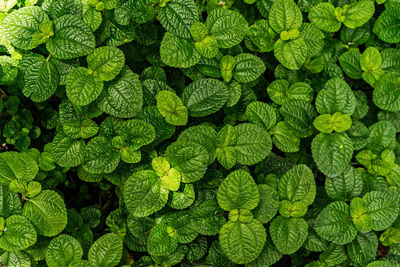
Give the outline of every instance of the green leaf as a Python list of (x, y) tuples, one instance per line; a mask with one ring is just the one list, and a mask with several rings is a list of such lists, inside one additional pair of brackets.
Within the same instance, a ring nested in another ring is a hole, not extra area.
[(114, 81), (105, 85), (103, 92), (100, 96), (98, 100), (99, 106), (101, 110), (111, 115), (121, 118), (129, 118), (133, 117), (142, 109), (143, 103), (143, 95), (142, 86), (139, 79), (139, 75), (131, 71), (128, 67), (124, 67), (121, 72)]
[(253, 165), (261, 161), (271, 152), (272, 148), (272, 143), (271, 139), (269, 135), (265, 130), (254, 124), (248, 123), (244, 123), (238, 125), (234, 127), (236, 137), (236, 141), (234, 145), (237, 163), (248, 165)]
[(18, 215), (12, 215), (5, 220), (5, 227), (2, 235), (0, 238), (0, 248), (6, 251), (16, 251), (23, 250), (35, 244), (37, 240), (37, 235), (35, 229), (28, 219), (22, 216)]
[(169, 145), (165, 153), (165, 155), (173, 168), (177, 169), (182, 175), (182, 182), (187, 183), (191, 183), (200, 180), (204, 175), (206, 171), (209, 160), (209, 156), (208, 152), (205, 147), (197, 143), (189, 141), (179, 141), (173, 143)]
[(381, 152), (385, 149), (394, 147), (394, 146), (396, 142), (396, 130), (392, 123), (388, 121), (381, 121), (376, 123), (375, 123), (368, 128), (369, 132), (366, 148), (371, 150), (375, 152)]
[(251, 26), (250, 27), (247, 36), (256, 47), (259, 52), (269, 52), (273, 50), (274, 42), (276, 34), (272, 29), (269, 24), (267, 20), (262, 19), (255, 21), (253, 25)]
[(297, 152), (300, 150), (300, 138), (299, 138), (292, 132), (284, 121), (279, 121), (276, 125), (272, 130), (273, 137), (272, 138), (273, 144), (281, 151), (290, 153)]
[(374, 104), (378, 107), (383, 110), (392, 111), (396, 111), (400, 110), (400, 92), (398, 89), (400, 85), (400, 77), (396, 74), (389, 73), (384, 75), (374, 84), (373, 99)]
[(61, 59), (70, 59), (83, 56), (90, 54), (94, 50), (95, 46), (95, 39), (93, 34), (90, 28), (81, 20), (79, 16), (69, 15), (64, 15), (54, 20), (54, 29), (55, 35), (47, 41), (46, 46), (47, 50), (56, 58)]
[(368, 214), (371, 218), (373, 227), (372, 226), (373, 230), (377, 231), (381, 231), (389, 227), (396, 219), (399, 213), (399, 207), (396, 203), (393, 197), (387, 193), (378, 191), (373, 191), (366, 194), (363, 198), (367, 206)]
[(315, 221), (314, 228), (318, 234), (321, 237), (336, 244), (346, 244), (350, 242), (356, 238), (357, 232), (350, 219), (349, 206), (344, 202), (336, 201), (329, 204), (320, 212)]
[(236, 170), (228, 175), (221, 184), (218, 189), (217, 197), (218, 203), (221, 208), (225, 210), (230, 211), (234, 209), (240, 209), (251, 210), (257, 207), (260, 199), (259, 191), (255, 182), (252, 176), (248, 172), (241, 170)]
[(182, 68), (190, 68), (198, 63), (201, 57), (200, 52), (199, 54), (190, 40), (189, 40), (178, 37), (168, 32), (166, 32), (162, 40), (160, 48), (160, 52), (161, 60), (167, 65), (171, 67)]
[(346, 11), (343, 12), (344, 17), (345, 15), (345, 19), (343, 22), (344, 25), (349, 28), (354, 28), (359, 27), (363, 25), (369, 21), (373, 15), (375, 11), (375, 1), (371, 0), (359, 0), (361, 1), (356, 1), (352, 3), (347, 7)]
[(28, 254), (22, 251), (19, 251), (15, 252), (7, 252), (3, 253), (0, 257), (0, 262), (4, 263), (7, 266), (29, 267), (31, 267), (31, 261)]
[(67, 136), (62, 133), (58, 133), (54, 138), (51, 149), (51, 153), (54, 160), (57, 164), (63, 167), (76, 167), (82, 164), (84, 157), (85, 143), (82, 139), (78, 140), (71, 138)]
[(400, 42), (400, 38), (399, 25), (400, 21), (399, 8), (397, 5), (390, 5), (380, 14), (375, 23), (373, 27), (373, 33), (377, 35), (379, 39), (385, 42), (393, 44)]
[(325, 181), (325, 188), (326, 192), (331, 199), (337, 200), (348, 201), (360, 195), (362, 191), (363, 187), (363, 182), (360, 173), (354, 168), (349, 165), (344, 172), (338, 176), (334, 177), (327, 177)]
[(203, 40), (208, 34), (208, 30), (205, 24), (201, 22), (196, 22), (191, 25), (190, 26), (190, 34), (194, 41), (199, 42)]
[(167, 202), (169, 190), (160, 182), (159, 177), (154, 171), (147, 170), (141, 171), (135, 173), (131, 176), (128, 179), (125, 183), (123, 191), (123, 195), (125, 204), (129, 213), (136, 217), (144, 217), (149, 215), (159, 210), (164, 207)]
[(233, 76), (233, 71), (235, 67), (236, 62), (235, 61), (235, 57), (234, 57), (230, 55), (226, 55), (220, 59), (220, 67), (221, 75), (225, 82), (230, 82)]
[(353, 144), (350, 138), (344, 133), (338, 133), (328, 134), (320, 133), (313, 139), (311, 147), (314, 160), (317, 165), (319, 170), (323, 173), (328, 176), (334, 177), (340, 175), (347, 167), (352, 157), (353, 153)]
[(54, 191), (48, 190), (43, 190), (39, 195), (31, 199), (27, 200), (23, 208), (23, 216), (27, 217), (32, 223), (35, 227), (39, 235), (47, 236), (49, 237), (58, 235), (59, 233), (63, 231), (67, 224), (67, 214), (66, 207), (64, 201), (60, 195)]
[(276, 121), (276, 113), (274, 109), (269, 105), (263, 102), (256, 101), (247, 105), (245, 114), (247, 118), (250, 122), (254, 123), (263, 128), (267, 130), (268, 130), (275, 125)]
[(217, 137), (217, 145), (216, 152), (217, 158), (220, 163), (224, 168), (229, 169), (233, 167), (236, 163), (236, 151), (234, 146), (237, 140), (236, 135), (235, 128), (232, 126), (228, 124), (229, 125), (226, 125), (218, 132)]
[(275, 32), (280, 33), (283, 31), (294, 29), (299, 29), (302, 23), (302, 14), (299, 8), (293, 0), (275, 0), (272, 5), (269, 14), (269, 21), (270, 25)]
[(207, 36), (202, 40), (194, 43), (196, 49), (203, 57), (208, 58), (213, 58), (217, 56), (219, 51), (218, 43), (216, 38), (212, 36)]
[(6, 218), (12, 215), (20, 215), (22, 212), (22, 208), (20, 199), (18, 195), (19, 194), (14, 193), (9, 190), (9, 186), (1, 185), (0, 186), (0, 216), (4, 218)]
[(193, 208), (192, 219), (196, 224), (196, 228), (199, 234), (206, 235), (217, 235), (222, 225), (224, 225), (226, 221), (224, 217), (220, 216), (221, 210), (217, 203), (214, 199), (209, 199), (211, 200), (206, 200), (201, 203)]
[(282, 254), (278, 251), (273, 243), (268, 236), (264, 246), (264, 247), (260, 254), (253, 262), (246, 264), (247, 267), (267, 266), (271, 266), (282, 258)]
[(54, 65), (50, 61), (46, 60), (43, 56), (35, 54), (23, 56), (23, 59), (20, 64), (23, 72), (24, 87), (22, 89), (23, 94), (27, 97), (29, 97), (35, 102), (42, 102), (46, 100), (52, 96), (55, 92), (58, 86), (59, 78), (58, 73)]
[(266, 233), (265, 229), (261, 223), (254, 219), (249, 223), (233, 222), (229, 222), (222, 227), (220, 231), (219, 236), (220, 244), (222, 249), (229, 259), (238, 264), (242, 264), (251, 262), (256, 259), (261, 252), (263, 248), (266, 241)]
[(186, 125), (188, 118), (188, 110), (183, 104), (181, 99), (174, 93), (166, 90), (161, 90), (157, 95), (157, 106), (158, 110), (165, 119), (167, 123), (178, 126)]
[(162, 222), (154, 227), (151, 231), (147, 241), (147, 249), (150, 255), (155, 256), (164, 256), (168, 255), (172, 253), (177, 249), (178, 245), (178, 241), (175, 235), (175, 229)]
[(361, 55), (359, 51), (351, 50), (349, 50), (340, 55), (339, 60), (340, 65), (345, 73), (351, 78), (354, 79), (361, 79), (362, 75), (362, 72), (360, 62)]
[(319, 31), (318, 27), (313, 24), (309, 23), (304, 23), (301, 28), (300, 37), (304, 40), (306, 44), (308, 49), (307, 52), (307, 57), (310, 58), (318, 55), (321, 51), (324, 45), (324, 42), (325, 38), (324, 34), (320, 29)]
[(113, 267), (117, 265), (120, 261), (122, 257), (123, 249), (123, 242), (120, 236), (114, 233), (110, 233), (102, 236), (93, 243), (89, 250), (88, 256), (89, 262), (91, 266), (106, 267)]
[(277, 216), (271, 223), (269, 230), (272, 240), (279, 252), (283, 254), (291, 254), (299, 250), (305, 241), (307, 237), (308, 233), (308, 224), (304, 219), (300, 218), (285, 218), (281, 216)]
[(49, 0), (43, 2), (42, 7), (48, 13), (52, 20), (53, 19), (69, 14), (77, 15), (81, 15), (82, 13), (82, 3), (78, 1), (74, 0)]
[(305, 165), (301, 164), (295, 166), (285, 173), (285, 175), (279, 180), (278, 187), (279, 192), (280, 200), (287, 200), (291, 202), (296, 202), (301, 201), (306, 205), (310, 205), (313, 203), (316, 193), (316, 187), (313, 172)]
[(32, 37), (36, 34), (40, 32), (40, 26), (43, 21), (49, 21), (49, 19), (45, 12), (40, 7), (36, 6), (31, 6), (27, 7), (24, 7), (14, 11), (3, 20), (1, 24), (1, 29), (7, 39), (11, 44), (20, 49), (29, 50), (33, 49), (39, 45), (44, 42), (39, 42)]
[(98, 136), (90, 140), (87, 145), (84, 154), (84, 162), (82, 166), (87, 172), (95, 174), (106, 173), (110, 173), (115, 170), (118, 165), (119, 161), (120, 161), (119, 152), (114, 149), (111, 143), (111, 141), (102, 136)]
[(351, 260), (363, 266), (365, 266), (372, 260), (376, 257), (376, 253), (378, 248), (378, 239), (375, 233), (371, 232), (369, 233), (359, 233), (354, 241), (350, 243), (347, 247), (347, 252)]
[(234, 79), (241, 83), (247, 83), (255, 80), (262, 75), (266, 71), (266, 67), (263, 61), (258, 57), (248, 53), (242, 53), (234, 56), (235, 63), (235, 67), (233, 71), (233, 75)]
[(200, 79), (193, 82), (186, 87), (183, 92), (182, 97), (183, 104), (188, 108), (191, 117), (202, 117), (207, 116), (216, 112), (223, 107), (227, 100), (229, 95), (228, 87), (222, 82), (218, 80), (214, 79)]
[(274, 54), (276, 58), (282, 65), (291, 70), (298, 70), (302, 67), (305, 62), (307, 55), (307, 47), (305, 41), (301, 38), (297, 38), (297, 39), (285, 41), (280, 39), (276, 42), (274, 46)]
[(275, 189), (267, 185), (261, 184), (258, 187), (260, 195), (260, 200), (258, 205), (253, 211), (254, 217), (260, 222), (264, 224), (268, 222), (274, 217), (278, 210), (279, 206), (279, 196)]
[(123, 52), (119, 49), (115, 47), (109, 46), (104, 46), (95, 49), (91, 54), (87, 56), (88, 69), (93, 71), (93, 75), (99, 78), (103, 81), (111, 81), (119, 74), (123, 67), (125, 62), (125, 57)]
[(159, 21), (164, 28), (169, 32), (177, 36), (184, 38), (191, 38), (190, 29), (192, 24), (198, 21), (199, 17), (199, 12), (196, 5), (193, 0), (170, 0), (165, 6), (161, 6), (158, 10)]
[(100, 26), (102, 22), (102, 13), (98, 11), (94, 8), (88, 7), (83, 13), (83, 15), (82, 20), (90, 27), (93, 32), (97, 30)]
[(132, 19), (135, 22), (140, 24), (145, 23), (153, 19), (154, 15), (154, 9), (150, 4), (149, 6), (145, 0), (123, 0), (118, 2), (115, 9), (115, 19), (117, 23), (124, 26), (129, 24)]
[(73, 264), (80, 260), (83, 255), (83, 251), (81, 245), (78, 240), (68, 235), (63, 234), (58, 236), (51, 240), (47, 248), (46, 253), (46, 262), (49, 267), (64, 267), (75, 266)]
[(358, 197), (355, 197), (350, 203), (350, 214), (352, 221), (354, 225), (360, 232), (364, 233), (369, 232), (372, 230), (373, 226), (372, 218), (371, 217), (368, 213), (368, 208), (366, 202), (362, 199)]
[(101, 79), (97, 77), (92, 75), (92, 71), (83, 67), (79, 67), (74, 69), (67, 75), (66, 86), (66, 91), (68, 98), (73, 104), (81, 106), (87, 105), (97, 99), (101, 93), (103, 89), (103, 83)]
[(353, 114), (356, 106), (356, 101), (355, 96), (349, 85), (341, 78), (334, 78), (327, 81), (323, 89), (318, 93), (315, 104), (317, 111), (321, 114), (332, 114), (336, 112), (340, 112), (344, 114), (351, 115)]
[(280, 109), (280, 112), (284, 118), (285, 123), (289, 128), (297, 137), (302, 138), (311, 136), (313, 132), (313, 122), (316, 116), (316, 112), (313, 106), (309, 103), (304, 101), (298, 100), (294, 100), (285, 103)]
[(179, 243), (186, 244), (193, 242), (198, 235), (197, 227), (197, 223), (191, 219), (191, 213), (187, 211), (182, 211), (174, 213), (168, 214), (165, 218), (161, 223), (164, 223), (175, 230), (171, 233), (174, 238), (176, 238)]
[(313, 91), (312, 87), (308, 84), (303, 82), (297, 82), (293, 84), (289, 87), (289, 81), (279, 79), (274, 81), (268, 86), (267, 90), (268, 94), (272, 101), (277, 104), (282, 105), (291, 100), (301, 100), (309, 102), (313, 101)]
[(28, 154), (13, 152), (4, 152), (0, 154), (0, 183), (7, 186), (11, 181), (16, 180), (20, 180), (28, 182), (34, 179), (38, 173), (39, 169), (37, 164), (35, 160), (27, 155)]
[(309, 13), (309, 20), (316, 26), (320, 29), (327, 32), (336, 32), (340, 29), (341, 25), (341, 24), (336, 18), (335, 11), (335, 7), (330, 3), (326, 2), (322, 2), (317, 4), (312, 7)]
[(205, 23), (208, 29), (210, 35), (217, 39), (218, 45), (221, 48), (229, 48), (234, 46), (240, 43), (244, 38), (248, 30), (248, 24), (244, 17), (240, 13), (236, 11), (231, 10), (222, 8), (217, 8), (208, 13), (207, 19)]

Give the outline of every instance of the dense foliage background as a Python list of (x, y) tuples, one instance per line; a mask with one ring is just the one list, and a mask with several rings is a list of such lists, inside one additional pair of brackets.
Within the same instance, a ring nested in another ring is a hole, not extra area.
[(381, 267), (400, 266), (400, 145), (396, 137), (400, 129), (400, 4), (397, 0), (332, 0), (325, 2), (316, 0), (173, 0), (0, 0), (0, 265), (15, 267), (41, 266), (60, 267), (169, 266), (278, 266), (358, 266)]

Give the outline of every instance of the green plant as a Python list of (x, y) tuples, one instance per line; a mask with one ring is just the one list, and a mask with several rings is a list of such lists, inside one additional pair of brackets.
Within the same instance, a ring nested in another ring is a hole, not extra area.
[(306, 0), (178, 0), (0, 0), (0, 265), (15, 267), (42, 266), (58, 267), (167, 266), (272, 266), (382, 266), (400, 266), (400, 146), (397, 136), (400, 128), (400, 4), (393, 0), (353, 0), (323, 2)]

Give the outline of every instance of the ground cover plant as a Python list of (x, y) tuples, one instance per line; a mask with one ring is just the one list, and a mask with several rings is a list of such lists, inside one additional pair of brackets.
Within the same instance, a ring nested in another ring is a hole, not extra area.
[(166, 266), (322, 266), (358, 266), (383, 267), (400, 266), (400, 146), (397, 136), (400, 126), (400, 3), (396, 0), (298, 0), (28, 0), (0, 0), (0, 265), (15, 267), (42, 266), (61, 267)]

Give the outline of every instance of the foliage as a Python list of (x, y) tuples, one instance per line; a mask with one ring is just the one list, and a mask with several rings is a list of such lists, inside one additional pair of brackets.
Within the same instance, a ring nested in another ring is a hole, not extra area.
[(400, 3), (394, 0), (346, 0), (342, 1), (280, 0), (0, 0), (0, 265), (14, 267), (44, 266), (57, 267), (168, 266), (306, 266), (311, 267), (350, 266), (400, 266), (400, 142)]

